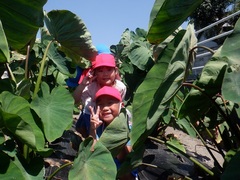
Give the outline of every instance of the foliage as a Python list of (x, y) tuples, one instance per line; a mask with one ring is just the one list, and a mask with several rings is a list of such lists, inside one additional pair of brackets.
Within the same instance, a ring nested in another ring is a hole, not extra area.
[(227, 9), (231, 4), (235, 3), (235, 0), (227, 0), (229, 1), (223, 0), (204, 0), (200, 6), (188, 17), (194, 20), (195, 28), (198, 30), (211, 24), (225, 17)]
[[(194, 26), (191, 22), (185, 31), (179, 25), (201, 4), (202, 0), (174, 1), (164, 1), (156, 0), (151, 13), (148, 31), (138, 28), (133, 32), (126, 28), (118, 45), (111, 45), (111, 51), (115, 54), (122, 77), (128, 88), (126, 107), (132, 109), (133, 121), (131, 132), (128, 130), (125, 110), (120, 114), (119, 118), (107, 127), (100, 139), (96, 142), (90, 137), (85, 139), (80, 145), (78, 154), (69, 173), (69, 179), (75, 179), (81, 175), (88, 179), (113, 179), (124, 174), (141, 165), (146, 142), (150, 138), (162, 141), (159, 137), (160, 131), (170, 125), (202, 140), (204, 145), (207, 145), (201, 135), (204, 130), (217, 130), (221, 136), (222, 148), (214, 141), (222, 154), (226, 159), (223, 167), (215, 160), (216, 168), (208, 169), (191, 157), (187, 157), (203, 170), (206, 177), (228, 179), (233, 173), (237, 177), (239, 156), (240, 132), (238, 127), (239, 121), (239, 80), (238, 76), (239, 68), (239, 36), (240, 20), (236, 23), (233, 33), (229, 36), (205, 66), (200, 77), (192, 83), (187, 83), (187, 77), (191, 72), (197, 41), (194, 31)], [(1, 19), (0, 34), (2, 41), (0, 59), (0, 84), (0, 178), (42, 179), (44, 175), (43, 159), (52, 153), (52, 149), (48, 148), (48, 144), (61, 137), (64, 131), (71, 127), (74, 104), (70, 89), (66, 88), (66, 79), (75, 75), (75, 67), (80, 66), (84, 68), (88, 67), (94, 59), (97, 52), (91, 41), (91, 36), (82, 20), (70, 11), (64, 10), (54, 10), (47, 13), (42, 11), (43, 6), (47, 1), (38, 1), (31, 3), (27, 0), (14, 0), (10, 1), (1, 1), (1, 8), (0, 15)], [(130, 138), (133, 150), (122, 164), (118, 170), (116, 167), (113, 158), (124, 146)], [(182, 145), (175, 138), (163, 141), (173, 152), (188, 155)], [(35, 39), (38, 30), (41, 30), (41, 39)], [(6, 72), (8, 77), (1, 76)], [(17, 31), (15, 27), (21, 27)], [(212, 140), (213, 135), (209, 134)], [(222, 151), (227, 151), (227, 155)]]

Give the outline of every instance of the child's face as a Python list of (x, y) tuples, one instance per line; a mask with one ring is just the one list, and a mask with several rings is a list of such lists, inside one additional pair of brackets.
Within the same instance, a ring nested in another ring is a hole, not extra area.
[(117, 72), (115, 67), (110, 67), (102, 66), (104, 67), (99, 67), (95, 69), (95, 73), (97, 82), (102, 86), (108, 85), (106, 86), (112, 86), (114, 83), (116, 76), (116, 74)]
[(104, 121), (106, 124), (107, 125), (111, 123), (115, 117), (117, 117), (119, 114), (121, 106), (121, 102), (118, 100), (112, 97), (107, 95), (103, 95), (98, 98), (96, 103), (99, 107), (100, 109), (99, 116), (100, 120)]

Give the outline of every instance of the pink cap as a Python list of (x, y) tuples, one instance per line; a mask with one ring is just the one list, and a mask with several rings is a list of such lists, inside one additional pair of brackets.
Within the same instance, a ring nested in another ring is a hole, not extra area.
[(122, 101), (121, 95), (119, 91), (115, 88), (110, 86), (104, 86), (98, 90), (95, 96), (95, 100), (99, 97), (103, 95), (108, 95), (113, 97), (119, 100), (120, 101)]
[(104, 53), (97, 55), (95, 61), (92, 62), (93, 69), (97, 68), (98, 67), (104, 66), (111, 67), (116, 67), (115, 59), (113, 55), (109, 54), (105, 54)]

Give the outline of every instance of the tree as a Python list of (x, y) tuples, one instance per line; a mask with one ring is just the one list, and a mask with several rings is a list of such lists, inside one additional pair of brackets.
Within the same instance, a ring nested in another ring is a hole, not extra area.
[(221, 19), (227, 15), (229, 11), (232, 11), (232, 8), (230, 8), (233, 4), (236, 9), (235, 3), (238, 3), (238, 1), (234, 0), (227, 0), (229, 1), (223, 0), (204, 0), (203, 2), (194, 12), (189, 18), (190, 19), (194, 21), (195, 29), (198, 30), (211, 24)]

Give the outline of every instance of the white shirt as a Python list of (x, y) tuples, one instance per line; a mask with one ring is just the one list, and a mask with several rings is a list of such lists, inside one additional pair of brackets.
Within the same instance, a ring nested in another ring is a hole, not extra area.
[[(82, 93), (81, 99), (84, 106), (84, 108), (83, 112), (89, 114), (90, 114), (89, 106), (95, 107), (96, 105), (95, 101), (94, 100), (96, 92), (100, 89), (100, 85), (95, 81), (85, 87)], [(115, 80), (115, 84), (112, 86), (114, 87), (120, 92), (122, 99), (123, 100), (124, 100), (126, 93), (126, 87), (124, 83), (119, 80)]]

